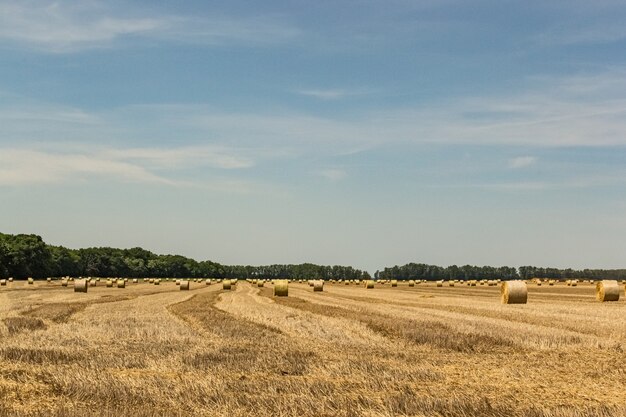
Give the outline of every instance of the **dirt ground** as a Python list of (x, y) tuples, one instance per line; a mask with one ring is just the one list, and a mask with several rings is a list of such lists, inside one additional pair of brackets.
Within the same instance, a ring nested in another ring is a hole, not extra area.
[(273, 297), (271, 284), (261, 288), (240, 280), (233, 290), (225, 292), (220, 284), (191, 283), (191, 291), (182, 291), (172, 282), (127, 284), (126, 289), (106, 288), (103, 281), (86, 293), (74, 293), (72, 287), (62, 287), (59, 282), (14, 282), (0, 288), (0, 416), (229, 416), (534, 416), (557, 417), (582, 416), (626, 416), (626, 303), (623, 291), (619, 302), (600, 303), (595, 300), (595, 288), (590, 284), (542, 286), (529, 285), (529, 300), (527, 305), (501, 305), (498, 287), (478, 286), (437, 287), (433, 284), (365, 287), (326, 283), (323, 292), (314, 292), (307, 284), (290, 283), (288, 297)]

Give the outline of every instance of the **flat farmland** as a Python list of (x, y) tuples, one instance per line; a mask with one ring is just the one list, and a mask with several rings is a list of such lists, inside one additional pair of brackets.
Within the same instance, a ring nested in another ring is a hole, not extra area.
[(398, 287), (377, 284), (373, 290), (362, 286), (326, 283), (323, 292), (315, 292), (306, 284), (291, 283), (288, 297), (273, 297), (271, 283), (261, 288), (241, 280), (228, 292), (219, 284), (191, 283), (190, 291), (182, 291), (172, 282), (127, 284), (126, 288), (106, 288), (103, 281), (81, 294), (57, 282), (12, 282), (0, 288), (0, 416), (337, 416), (626, 416), (626, 304), (622, 286), (620, 302), (600, 303), (595, 300), (595, 287), (589, 284), (545, 286), (529, 285), (528, 305), (501, 305), (499, 287), (457, 285), (452, 287), (421, 284), (411, 287), (401, 282)]

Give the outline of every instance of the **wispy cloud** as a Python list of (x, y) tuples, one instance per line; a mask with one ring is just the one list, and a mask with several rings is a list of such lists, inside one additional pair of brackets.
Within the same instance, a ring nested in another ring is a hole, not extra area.
[(341, 169), (326, 169), (318, 172), (316, 173), (320, 176), (330, 181), (334, 182), (339, 181), (343, 179), (347, 176), (347, 172), (345, 170)]
[(104, 3), (92, 1), (83, 2), (32, 0), (4, 1), (0, 4), (0, 41), (16, 43), (47, 52), (60, 53), (74, 52), (94, 48), (111, 47), (120, 38), (139, 37), (199, 44), (215, 45), (243, 43), (262, 44), (280, 42), (293, 38), (299, 34), (299, 30), (291, 25), (272, 17), (243, 17), (221, 16), (206, 17), (159, 15), (130, 10), (114, 11)]
[(88, 181), (92, 179), (101, 179), (114, 181), (158, 184), (172, 186), (191, 186), (223, 189), (225, 185), (230, 184), (227, 188), (241, 191), (243, 182), (221, 178), (219, 182), (214, 181), (206, 183), (176, 179), (176, 172), (198, 166), (228, 169), (245, 168), (253, 165), (251, 160), (227, 154), (223, 148), (219, 152), (214, 149), (190, 148), (157, 149), (159, 148), (107, 149), (95, 148), (89, 151), (53, 151), (13, 148), (0, 148), (0, 186), (17, 186), (31, 184), (56, 184)]
[(510, 159), (508, 163), (509, 168), (516, 169), (527, 167), (533, 165), (537, 162), (537, 158), (536, 157), (528, 156), (521, 156), (523, 157), (518, 157)]

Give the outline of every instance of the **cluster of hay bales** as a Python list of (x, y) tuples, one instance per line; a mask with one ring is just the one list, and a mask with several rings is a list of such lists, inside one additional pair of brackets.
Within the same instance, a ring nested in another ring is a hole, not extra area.
[(517, 281), (506, 281), (502, 284), (501, 289), (501, 300), (502, 304), (526, 304), (528, 295), (527, 284), (523, 281), (515, 280)]

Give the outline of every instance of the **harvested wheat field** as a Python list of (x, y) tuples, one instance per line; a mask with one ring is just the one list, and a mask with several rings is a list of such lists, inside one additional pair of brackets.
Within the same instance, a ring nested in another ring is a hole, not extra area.
[(376, 284), (373, 290), (363, 285), (326, 284), (322, 293), (304, 283), (290, 283), (288, 297), (274, 297), (273, 284), (260, 287), (241, 280), (228, 291), (222, 285), (191, 282), (189, 291), (183, 291), (171, 280), (156, 286), (145, 283), (128, 283), (125, 288), (90, 286), (87, 293), (77, 293), (59, 282), (9, 283), (0, 289), (0, 416), (373, 416), (626, 416), (626, 301), (597, 302), (594, 285), (528, 286), (528, 304), (501, 305), (499, 286), (453, 287), (399, 282), (397, 287)]

